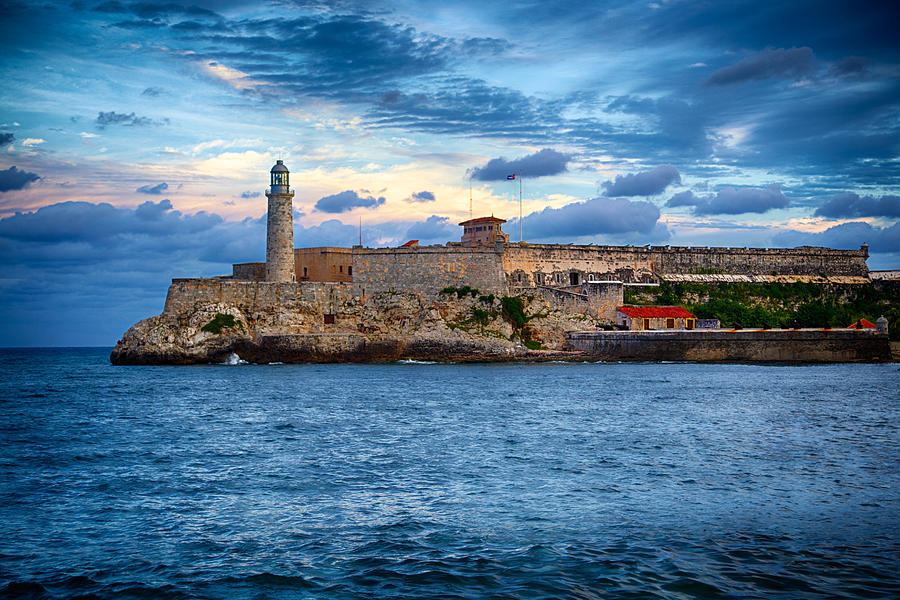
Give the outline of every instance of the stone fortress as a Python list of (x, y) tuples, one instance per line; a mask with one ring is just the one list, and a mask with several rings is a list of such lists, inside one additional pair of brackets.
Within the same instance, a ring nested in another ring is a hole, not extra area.
[(757, 248), (586, 245), (511, 243), (500, 227), (504, 220), (488, 216), (459, 223), (464, 229), (461, 241), (439, 246), (419, 246), (415, 239), (397, 248), (338, 247), (293, 248), (292, 217), (288, 170), (280, 159), (271, 171), (271, 187), (266, 192), (269, 202), (266, 263), (233, 264), (232, 280), (254, 281), (351, 284), (359, 295), (388, 291), (413, 292), (431, 296), (448, 287), (470, 286), (488, 294), (511, 295), (526, 289), (548, 290), (550, 297), (568, 294), (582, 296), (609, 288), (616, 289), (633, 285), (655, 285), (662, 281), (719, 282), (808, 282), (828, 284), (869, 284), (868, 247), (864, 244), (859, 250), (843, 250), (815, 247), (761, 249)]
[(653, 287), (665, 282), (803, 282), (834, 286), (870, 284), (867, 245), (852, 251), (810, 247), (782, 249), (583, 245), (512, 243), (501, 228), (503, 219), (484, 217), (464, 221), (461, 241), (421, 247), (415, 239), (398, 248), (336, 247), (294, 248), (292, 198), (288, 169), (280, 159), (272, 169), (268, 198), (266, 262), (234, 264), (232, 275), (172, 280), (162, 314), (139, 321), (118, 342), (110, 357), (114, 364), (189, 364), (241, 359), (252, 362), (320, 362), (416, 360), (464, 361), (481, 360), (570, 360), (853, 361), (890, 360), (890, 348), (884, 332), (845, 330), (798, 332), (787, 330), (732, 332), (706, 331), (609, 331), (628, 286)]

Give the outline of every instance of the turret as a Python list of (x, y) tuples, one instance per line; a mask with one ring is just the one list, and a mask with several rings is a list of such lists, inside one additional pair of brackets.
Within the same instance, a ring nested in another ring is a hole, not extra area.
[(270, 188), (265, 191), (268, 199), (267, 230), (266, 281), (273, 282), (295, 282), (295, 276), (293, 242), (293, 217), (292, 200), (294, 193), (289, 187), (289, 171), (281, 159), (277, 161), (270, 171)]

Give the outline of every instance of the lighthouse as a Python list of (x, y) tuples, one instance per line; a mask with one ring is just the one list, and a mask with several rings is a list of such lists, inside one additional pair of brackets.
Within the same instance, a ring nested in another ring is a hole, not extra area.
[(267, 226), (266, 282), (295, 282), (295, 271), (293, 241), (292, 200), (294, 193), (289, 187), (289, 171), (281, 159), (277, 161), (270, 171), (270, 188), (265, 191), (268, 201)]

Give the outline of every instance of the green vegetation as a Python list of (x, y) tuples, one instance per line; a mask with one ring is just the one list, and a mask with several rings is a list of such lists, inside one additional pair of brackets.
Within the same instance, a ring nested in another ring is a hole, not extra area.
[(863, 317), (873, 322), (883, 314), (891, 324), (891, 339), (900, 339), (900, 292), (887, 290), (879, 291), (872, 285), (844, 286), (832, 286), (809, 283), (723, 283), (709, 284), (664, 282), (653, 292), (643, 288), (635, 290), (626, 289), (624, 300), (626, 304), (683, 305), (698, 317), (719, 319), (724, 327), (844, 327)]
[(466, 295), (470, 295), (473, 299), (480, 293), (478, 289), (467, 285), (460, 288), (452, 287), (447, 287), (441, 290), (441, 294), (456, 294), (459, 299)]
[(506, 319), (512, 323), (515, 329), (523, 329), (528, 320), (524, 312), (524, 303), (521, 297), (516, 296), (514, 297), (505, 297), (501, 298), (502, 313)]
[(473, 314), (473, 318), (475, 322), (483, 326), (488, 324), (494, 313), (486, 311), (481, 309), (476, 306), (472, 310)]
[(224, 328), (229, 328), (237, 326), (242, 329), (244, 324), (239, 320), (236, 320), (233, 315), (220, 313), (217, 313), (212, 320), (201, 328), (201, 331), (208, 332), (215, 334), (220, 334)]
[(487, 295), (483, 295), (479, 296), (479, 301), (492, 305), (494, 302), (495, 298), (494, 294), (491, 294)]
[(529, 316), (525, 315), (524, 308), (524, 302), (522, 298), (518, 296), (512, 297), (504, 297), (500, 298), (502, 314), (513, 326), (514, 331), (513, 336), (517, 335), (528, 349), (536, 350), (542, 347), (539, 341), (532, 339), (532, 332), (527, 326), (527, 322), (532, 319), (544, 316), (540, 314)]

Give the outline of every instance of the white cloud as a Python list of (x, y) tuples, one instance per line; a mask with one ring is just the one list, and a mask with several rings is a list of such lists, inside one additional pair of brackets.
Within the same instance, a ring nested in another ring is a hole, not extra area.
[(22, 146), (30, 147), (41, 144), (45, 143), (45, 140), (40, 138), (25, 138), (22, 142)]

